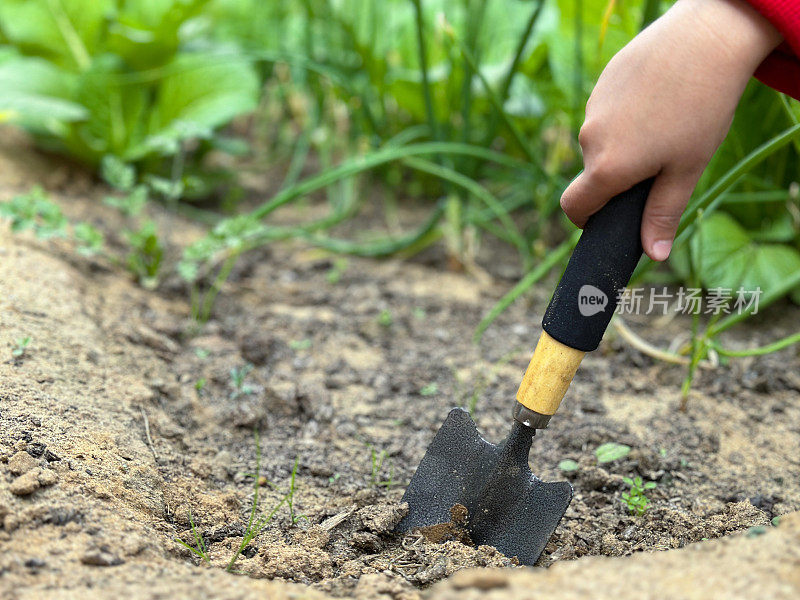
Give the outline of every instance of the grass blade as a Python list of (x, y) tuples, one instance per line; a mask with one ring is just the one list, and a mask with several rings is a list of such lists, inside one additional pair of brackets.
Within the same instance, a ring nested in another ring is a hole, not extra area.
[(483, 334), (493, 321), (535, 283), (543, 277), (557, 264), (565, 259), (571, 252), (580, 238), (581, 231), (577, 230), (556, 248), (548, 253), (538, 266), (526, 275), (500, 300), (480, 322), (474, 334), (473, 339), (476, 343), (480, 341)]

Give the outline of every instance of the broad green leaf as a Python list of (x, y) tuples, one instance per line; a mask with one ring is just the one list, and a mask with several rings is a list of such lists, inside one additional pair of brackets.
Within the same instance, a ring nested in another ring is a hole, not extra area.
[(161, 83), (150, 124), (150, 141), (178, 140), (209, 135), (210, 130), (228, 122), (233, 118), (254, 109), (257, 103), (259, 88), (258, 78), (251, 64), (240, 57), (234, 55), (204, 54), (184, 54), (179, 56), (169, 66), (169, 73)]
[(125, 85), (119, 78), (124, 66), (118, 58), (110, 55), (103, 55), (94, 60), (90, 68), (81, 74), (77, 100), (89, 110), (89, 119), (76, 127), (72, 134), (64, 141), (68, 149), (78, 157), (92, 164), (97, 164), (104, 155), (113, 154), (126, 161), (133, 160), (141, 156), (133, 156), (133, 151), (144, 139), (145, 118), (147, 106), (147, 88), (141, 86)]
[(100, 42), (104, 21), (115, 5), (114, 0), (1, 0), (0, 5), (0, 29), (5, 37), (24, 52), (46, 57), (61, 65), (77, 70), (87, 68), (91, 61), (91, 56), (97, 49)]
[(621, 459), (627, 456), (630, 452), (631, 448), (627, 445), (611, 442), (603, 444), (596, 449), (595, 454), (599, 463), (606, 463)]
[(36, 131), (56, 133), (63, 131), (63, 123), (85, 119), (88, 115), (86, 108), (73, 100), (77, 87), (77, 77), (45, 60), (31, 57), (13, 57), (0, 63), (0, 111), (9, 113), (10, 118)]
[(127, 64), (136, 69), (141, 70), (157, 67), (171, 61), (178, 50), (183, 36), (183, 27), (189, 19), (197, 15), (209, 0), (130, 0), (123, 3), (114, 21), (110, 24), (108, 32), (107, 49), (123, 58)]
[[(750, 291), (760, 288), (764, 295), (782, 284), (786, 277), (800, 271), (800, 253), (790, 246), (781, 244), (761, 244), (754, 242), (741, 225), (728, 214), (718, 211), (702, 219), (697, 232), (690, 241), (692, 255), (697, 262), (696, 266), (703, 287), (731, 289), (734, 294), (740, 288)], [(688, 253), (684, 250), (678, 253), (677, 261), (681, 270), (688, 270)], [(800, 301), (800, 290), (796, 290), (792, 295), (793, 300)]]

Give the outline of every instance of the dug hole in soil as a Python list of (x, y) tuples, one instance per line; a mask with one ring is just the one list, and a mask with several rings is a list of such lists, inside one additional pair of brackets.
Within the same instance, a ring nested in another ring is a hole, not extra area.
[[(477, 322), (518, 277), (510, 250), (489, 248), (479, 257), (491, 279), (450, 272), (440, 249), (405, 260), (348, 259), (345, 268), (337, 259), (299, 243), (280, 244), (248, 254), (237, 265), (208, 324), (193, 335), (186, 290), (176, 276), (168, 276), (156, 292), (139, 288), (124, 270), (101, 259), (80, 257), (62, 242), (11, 234), (4, 223), (0, 243), (0, 468), (0, 598), (301, 597), (430, 598), (619, 597), (621, 589), (645, 597), (699, 597), (711, 591), (757, 590), (760, 595), (791, 598), (800, 593), (800, 517), (787, 514), (800, 509), (800, 363), (796, 349), (701, 370), (686, 413), (677, 410), (684, 368), (651, 360), (609, 332), (600, 350), (588, 356), (551, 427), (536, 437), (530, 458), (533, 471), (546, 480), (570, 479), (576, 491), (574, 500), (540, 560), (536, 569), (522, 569), (492, 548), (467, 545), (458, 531), (435, 536), (391, 532), (406, 510), (399, 498), (429, 443), (451, 406), (470, 406), (481, 433), (496, 443), (507, 434), (513, 396), (537, 338), (552, 279), (502, 315), (477, 346), (470, 341)], [(100, 200), (108, 191), (79, 171), (23, 147), (16, 138), (0, 147), (0, 202), (42, 184), (71, 220), (88, 220), (108, 234), (111, 246), (126, 223)], [(748, 348), (797, 330), (800, 310), (786, 304), (732, 332), (725, 343)], [(224, 568), (242, 541), (253, 500), (256, 447), (254, 430), (261, 432), (260, 515), (278, 505), (295, 483), (290, 509), (285, 501), (227, 574)], [(203, 233), (196, 225), (151, 206), (173, 260), (185, 244)], [(645, 339), (664, 347), (689, 330), (688, 320), (641, 317), (631, 324)], [(623, 476), (657, 482), (646, 514), (636, 518), (622, 505)], [(599, 465), (593, 451), (606, 441), (629, 445), (632, 451), (621, 460)], [(191, 521), (207, 547), (210, 565), (178, 543), (195, 544)], [(33, 341), (21, 357), (11, 357), (12, 342), (28, 335)], [(407, 208), (399, 215), (406, 226), (421, 219), (424, 208)], [(253, 365), (238, 390), (231, 382), (231, 370)], [(569, 458), (579, 469), (562, 474), (556, 465)], [(376, 215), (345, 227), (380, 226)]]

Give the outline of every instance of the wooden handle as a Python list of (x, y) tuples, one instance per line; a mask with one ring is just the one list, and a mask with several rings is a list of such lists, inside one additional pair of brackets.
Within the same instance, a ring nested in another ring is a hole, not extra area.
[(516, 399), (524, 407), (541, 415), (551, 416), (556, 412), (586, 352), (572, 348), (552, 338), (548, 333), (543, 331), (517, 393)]

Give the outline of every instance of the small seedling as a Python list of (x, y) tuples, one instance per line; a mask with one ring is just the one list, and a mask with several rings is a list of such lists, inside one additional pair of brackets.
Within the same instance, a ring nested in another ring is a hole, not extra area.
[(415, 307), (412, 312), (413, 316), (417, 319), (420, 320), (425, 320), (427, 316), (427, 314), (424, 308), (420, 307)]
[(256, 454), (256, 472), (250, 475), (253, 477), (254, 485), (253, 499), (248, 521), (242, 541), (232, 556), (226, 568), (227, 572), (232, 572), (238, 558), (250, 543), (264, 528), (272, 520), (279, 510), (287, 500), (287, 496), (284, 496), (268, 513), (258, 516), (259, 498), (259, 491), (261, 480), (260, 468), (261, 466), (261, 452), (260, 439), (257, 431), (255, 432)]
[(204, 389), (207, 382), (206, 378), (203, 377), (198, 379), (195, 384), (195, 389), (198, 394), (202, 393), (203, 389)]
[(247, 383), (247, 376), (251, 373), (254, 367), (248, 363), (240, 367), (235, 367), (230, 370), (230, 384), (233, 389), (230, 395), (230, 399), (236, 399), (243, 395), (251, 395), (255, 390), (253, 386)]
[(204, 360), (209, 357), (210, 353), (207, 349), (203, 348), (196, 348), (195, 350), (195, 354), (200, 360)]
[(371, 444), (367, 444), (370, 451), (371, 469), (370, 482), (373, 487), (385, 487), (387, 492), (394, 483), (393, 478), (394, 466), (389, 463), (389, 477), (385, 480), (380, 479), (381, 472), (388, 456), (386, 450), (377, 451)]
[(76, 224), (73, 228), (73, 235), (76, 245), (77, 252), (85, 256), (90, 256), (98, 254), (102, 252), (105, 241), (103, 234), (89, 223), (82, 222)]
[(126, 163), (116, 156), (110, 154), (103, 157), (100, 164), (100, 173), (104, 181), (114, 188), (121, 191), (129, 191), (134, 187), (136, 180), (136, 171), (134, 166)]
[(148, 200), (148, 194), (147, 187), (143, 185), (139, 185), (129, 192), (122, 196), (107, 196), (104, 200), (105, 204), (118, 210), (127, 217), (136, 217), (142, 212)]
[(748, 529), (746, 535), (749, 539), (750, 538), (758, 537), (767, 533), (767, 528), (763, 526), (753, 526)]
[(613, 442), (603, 444), (596, 449), (595, 453), (598, 463), (606, 463), (615, 461), (624, 458), (629, 454), (631, 450), (630, 446)]
[(631, 513), (641, 517), (646, 511), (649, 504), (649, 500), (645, 495), (645, 491), (656, 487), (656, 482), (648, 482), (644, 483), (641, 477), (638, 476), (632, 479), (628, 477), (623, 478), (623, 482), (630, 487), (630, 491), (622, 493), (622, 501)]
[(382, 310), (377, 319), (379, 324), (384, 327), (389, 328), (393, 323), (393, 318), (392, 313), (387, 309)]
[(0, 216), (11, 220), (11, 231), (16, 232), (27, 230), (32, 230), (38, 239), (47, 239), (55, 237), (66, 237), (68, 222), (63, 215), (59, 206), (52, 202), (41, 187), (36, 186), (29, 193), (16, 196), (7, 202), (0, 203)]
[(179, 538), (175, 538), (176, 541), (204, 561), (210, 564), (210, 559), (205, 541), (200, 533), (197, 529), (193, 520), (191, 509), (189, 509), (189, 518), (192, 534), (195, 541), (195, 546), (191, 546)]
[(312, 340), (307, 338), (300, 340), (293, 340), (289, 342), (290, 348), (294, 350), (306, 350), (310, 348), (312, 344)]
[(334, 285), (340, 282), (342, 276), (347, 268), (348, 262), (346, 258), (340, 258), (335, 261), (330, 269), (327, 274), (327, 280), (330, 284)]
[(25, 354), (27, 350), (31, 343), (32, 339), (30, 336), (25, 336), (27, 337), (20, 338), (15, 341), (11, 353), (14, 358), (22, 358)]
[(154, 223), (149, 222), (142, 225), (138, 230), (126, 232), (127, 240), (130, 246), (130, 251), (127, 258), (128, 269), (136, 276), (140, 284), (146, 288), (154, 288), (157, 284), (164, 254), (164, 250), (158, 237)]
[(307, 516), (300, 514), (296, 514), (294, 510), (294, 496), (296, 489), (296, 478), (299, 462), (299, 456), (295, 460), (291, 474), (289, 489), (285, 497), (286, 503), (289, 510), (291, 523), (294, 525), (301, 519), (308, 521)]
[(340, 473), (334, 473), (334, 475), (330, 476), (328, 479), (329, 484), (334, 484), (340, 479), (341, 475)]
[(559, 462), (558, 467), (561, 471), (566, 472), (573, 472), (579, 470), (579, 464), (575, 461), (570, 459), (566, 459)]
[(428, 384), (421, 388), (420, 395), (425, 396), (432, 396), (438, 394), (438, 383), (433, 382)]

